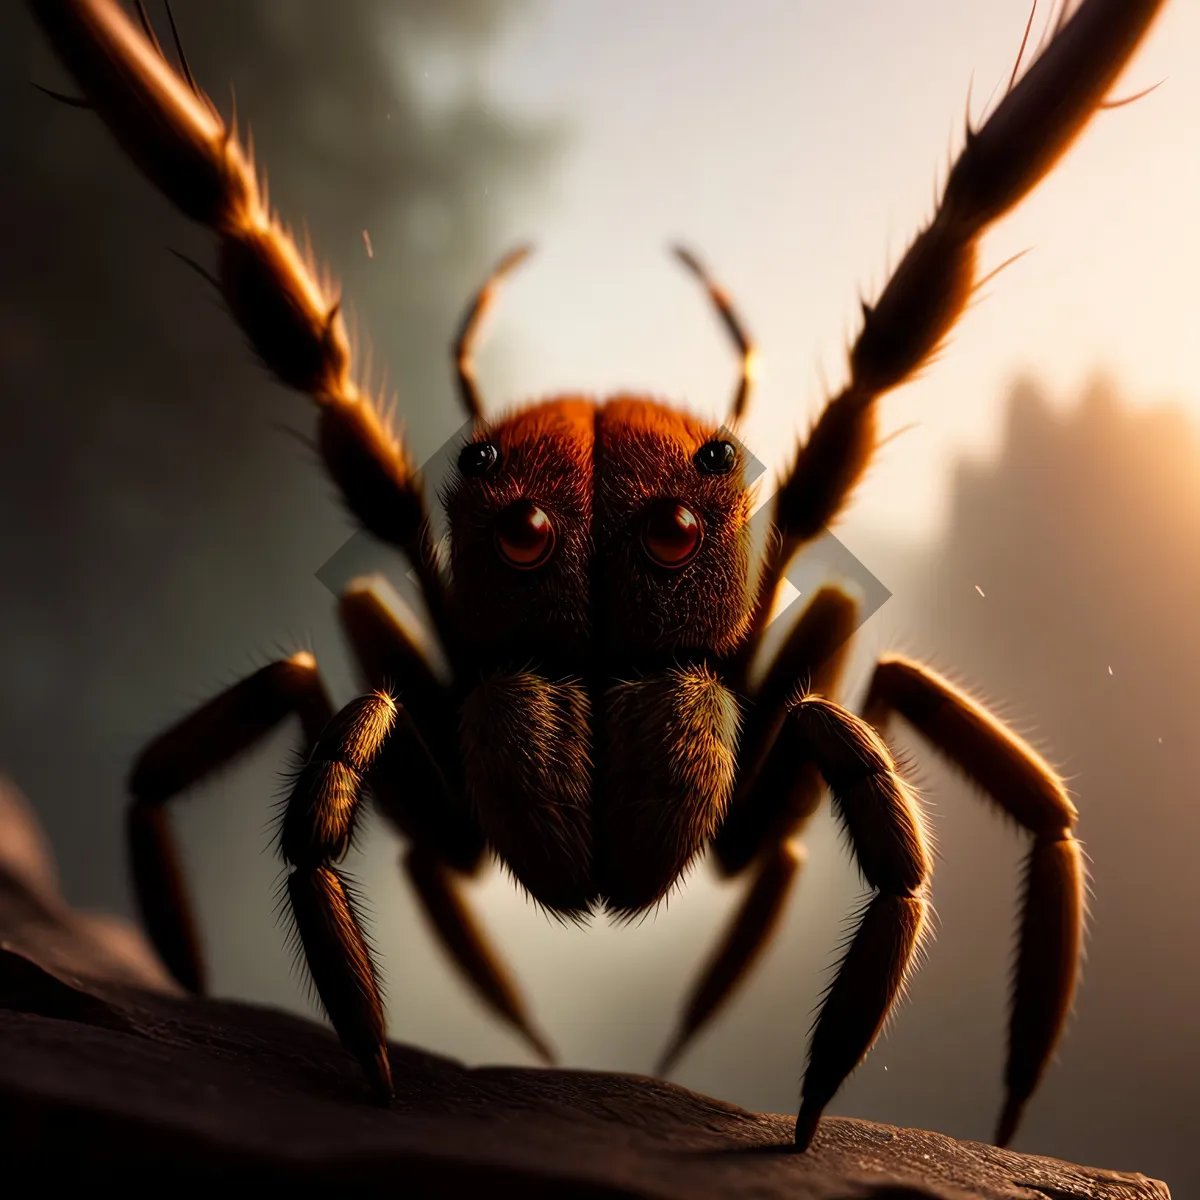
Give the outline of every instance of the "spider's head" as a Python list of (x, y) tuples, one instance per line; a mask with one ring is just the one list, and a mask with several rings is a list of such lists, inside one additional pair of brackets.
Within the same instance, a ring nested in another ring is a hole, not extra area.
[(460, 453), (457, 470), (442, 498), (450, 521), (453, 594), (468, 637), (479, 647), (580, 660), (593, 651), (625, 657), (691, 650), (721, 654), (734, 648), (747, 626), (749, 602), (749, 497), (739, 450), (709, 426), (663, 404), (640, 397), (618, 397), (600, 406), (585, 399), (561, 398), (533, 406), (479, 431)]

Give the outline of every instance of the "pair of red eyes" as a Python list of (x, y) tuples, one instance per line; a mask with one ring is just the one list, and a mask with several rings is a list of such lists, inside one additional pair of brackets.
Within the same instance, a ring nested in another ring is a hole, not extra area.
[[(661, 499), (653, 503), (645, 516), (642, 532), (642, 547), (653, 562), (664, 568), (679, 569), (692, 560), (699, 549), (704, 533), (698, 517), (683, 505), (673, 499)], [(509, 506), (501, 515), (495, 529), (496, 547), (503, 560), (515, 569), (529, 570), (541, 566), (552, 554), (556, 540), (553, 525), (546, 513), (531, 500), (520, 500)]]

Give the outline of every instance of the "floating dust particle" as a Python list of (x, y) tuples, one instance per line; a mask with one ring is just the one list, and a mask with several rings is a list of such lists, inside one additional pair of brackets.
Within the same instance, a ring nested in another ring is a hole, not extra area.
[(373, 260), (373, 247), (368, 230), (364, 229), (362, 231), (362, 237), (368, 258)]
[(1108, 673), (1111, 677), (1113, 674), (1113, 670), (1110, 664), (1107, 669)]
[(976, 584), (975, 589), (981, 597), (985, 597), (985, 594), (983, 590), (980, 585)]

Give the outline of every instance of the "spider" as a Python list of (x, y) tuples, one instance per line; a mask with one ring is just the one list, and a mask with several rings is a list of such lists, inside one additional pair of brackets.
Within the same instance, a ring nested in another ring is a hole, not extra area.
[[(836, 701), (856, 604), (836, 587), (819, 590), (762, 670), (753, 670), (780, 581), (794, 555), (838, 517), (873, 454), (878, 399), (916, 374), (938, 351), (977, 286), (976, 241), (1053, 167), (1095, 112), (1162, 6), (1162, 0), (1092, 0), (1053, 19), (1051, 39), (979, 129), (970, 128), (930, 222), (913, 241), (873, 307), (864, 305), (845, 388), (826, 403), (775, 494), (767, 551), (752, 556), (743, 450), (719, 427), (644, 395), (561, 396), (485, 420), (471, 360), (479, 319), (524, 249), (506, 257), (469, 305), (453, 349), (459, 394), (475, 425), (442, 496), (451, 531), (448, 564), (436, 552), (421, 482), (407, 450), (354, 378), (339, 298), (269, 210), (252, 159), (193, 79), (176, 37), (179, 68), (170, 65), (139, 2), (140, 30), (112, 0), (31, 0), (34, 12), (86, 98), (129, 155), (181, 211), (219, 236), (217, 287), (262, 360), (278, 379), (316, 400), (322, 462), (358, 523), (411, 560), (449, 676), (438, 674), (426, 628), (389, 608), (369, 583), (352, 583), (340, 598), (340, 616), (366, 685), (363, 694), (335, 713), (311, 653), (279, 659), (235, 685), (151, 742), (132, 769), (129, 832), (136, 891), (149, 934), (181, 984), (203, 991), (203, 958), (166, 814), (169, 800), (295, 714), (306, 752), (281, 820), (278, 845), (287, 868), (285, 904), (325, 1013), (381, 1103), (393, 1095), (380, 984), (347, 881), (339, 868), (368, 795), (408, 842), (402, 867), (440, 940), (484, 1001), (548, 1061), (553, 1053), (469, 909), (463, 885), (494, 855), (544, 909), (565, 919), (642, 913), (661, 901), (705, 849), (725, 875), (749, 877), (745, 899), (692, 995), (661, 1068), (665, 1071), (738, 984), (771, 935), (804, 858), (799, 836), (827, 789), (871, 893), (812, 1030), (794, 1143), (807, 1149), (824, 1109), (871, 1046), (902, 989), (928, 924), (931, 858), (920, 808), (885, 739), (890, 717), (903, 717), (1030, 834), (1002, 1116), (995, 1141), (1008, 1144), (1058, 1040), (1073, 998), (1082, 939), (1085, 877), (1073, 804), (1054, 769), (976, 701), (921, 663), (890, 655), (875, 666), (861, 716)], [(750, 393), (753, 346), (727, 297), (689, 252), (678, 253), (708, 291), (742, 358), (730, 423), (743, 416)]]

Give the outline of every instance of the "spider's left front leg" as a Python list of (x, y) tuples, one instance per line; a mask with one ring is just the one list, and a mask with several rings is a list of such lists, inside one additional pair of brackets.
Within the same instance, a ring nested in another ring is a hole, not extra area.
[(873, 1043), (902, 988), (925, 926), (928, 908), (926, 893), (932, 866), (917, 800), (899, 774), (886, 744), (868, 724), (844, 708), (817, 695), (805, 695), (792, 704), (763, 770), (774, 778), (815, 765), (828, 786), (835, 811), (848, 832), (861, 872), (874, 891), (825, 999), (813, 1033), (795, 1133), (796, 1146), (803, 1151), (812, 1141), (821, 1113)]
[(898, 656), (887, 656), (876, 665), (863, 714), (881, 734), (892, 711), (902, 716), (1035, 838), (1026, 865), (1020, 944), (1011, 1015), (1005, 1103), (995, 1136), (997, 1145), (1007, 1145), (1058, 1041), (1070, 1009), (1078, 973), (1083, 938), (1085, 870), (1080, 847), (1072, 832), (1079, 815), (1058, 776), (1038, 753), (979, 704), (927, 667)]

